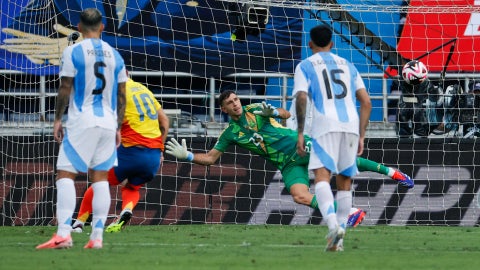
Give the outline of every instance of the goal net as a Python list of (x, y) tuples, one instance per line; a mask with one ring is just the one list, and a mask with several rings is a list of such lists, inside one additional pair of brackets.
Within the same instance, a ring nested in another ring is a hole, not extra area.
[[(0, 225), (40, 225), (55, 224), (55, 164), (59, 146), (52, 138), (52, 130), (61, 54), (65, 47), (82, 40), (76, 29), (81, 9), (93, 7), (102, 11), (105, 28), (101, 38), (120, 52), (133, 79), (146, 85), (157, 97), (170, 119), (170, 138), (186, 138), (189, 151), (206, 153), (214, 146), (217, 138), (230, 119), (220, 111), (216, 98), (222, 90), (236, 90), (244, 105), (265, 100), (278, 107), (291, 107), (294, 68), (300, 61), (311, 54), (308, 44), (309, 29), (318, 24), (330, 25), (334, 31), (333, 52), (352, 62), (361, 73), (372, 100), (373, 108), (364, 157), (400, 170), (415, 179), (415, 188), (405, 189), (388, 177), (374, 172), (363, 172), (353, 179), (354, 206), (367, 212), (364, 225), (388, 224), (395, 225), (478, 225), (479, 155), (475, 86), (480, 90), (478, 71), (480, 44), (480, 0), (401, 1), (397, 0), (364, 1), (360, 0), (285, 1), (275, 0), (136, 0), (89, 1), (83, 0), (2, 0), (0, 30)], [(263, 159), (232, 145), (215, 165), (207, 167), (179, 161), (166, 154), (155, 179), (140, 189), (140, 202), (134, 210), (132, 224), (238, 223), (243, 224), (324, 224), (320, 211), (294, 203), (284, 186), (280, 172)], [(418, 135), (415, 128), (419, 120), (413, 116), (405, 121), (399, 109), (402, 99), (401, 70), (406, 61), (421, 60), (428, 68), (430, 81), (440, 90), (412, 112), (434, 113), (436, 118), (424, 115), (429, 121), (427, 134)], [(111, 187), (112, 199), (111, 218), (121, 212), (121, 192), (119, 187)], [(83, 193), (88, 186), (87, 175), (80, 175), (76, 181), (78, 210)], [(405, 127), (411, 130), (405, 134), (398, 131)]]

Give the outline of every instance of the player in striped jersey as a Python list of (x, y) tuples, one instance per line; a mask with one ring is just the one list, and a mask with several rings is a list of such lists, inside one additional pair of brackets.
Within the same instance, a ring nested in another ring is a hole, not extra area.
[[(357, 167), (360, 172), (364, 172), (366, 171), (379, 173), (389, 177), (400, 185), (410, 189), (414, 187), (414, 182), (412, 178), (399, 170), (371, 160), (360, 157), (357, 157), (356, 162)], [(356, 227), (363, 219), (366, 214), (364, 210), (352, 207), (347, 223), (347, 227)], [(286, 126), (294, 130), (297, 130), (296, 108), (295, 107), (296, 99), (293, 99), (291, 107), (289, 111), (292, 116), (286, 120)], [(311, 130), (309, 128), (312, 124), (312, 116), (313, 108), (310, 102), (307, 101), (305, 112), (305, 130)], [(311, 145), (311, 140), (308, 134), (305, 133), (305, 145)], [(337, 204), (335, 202), (335, 209), (337, 208)]]
[[(60, 84), (56, 101), (56, 109), (53, 133), (56, 141), (61, 143), (58, 155), (56, 184), (57, 190), (57, 202), (56, 217), (58, 225), (57, 231), (50, 240), (37, 246), (36, 249), (68, 248), (73, 245), (71, 235), (71, 222), (76, 203), (76, 193), (74, 180), (79, 172), (85, 173), (89, 172), (94, 192), (93, 201), (93, 224), (90, 239), (84, 248), (102, 248), (104, 226), (110, 206), (110, 192), (107, 178), (108, 172), (117, 162), (116, 146), (120, 141), (121, 136), (119, 130), (125, 111), (125, 84), (127, 77), (124, 61), (118, 52), (99, 38), (103, 30), (102, 15), (97, 9), (89, 8), (81, 12), (78, 30), (82, 33), (84, 40), (65, 49), (62, 55), (60, 74)], [(68, 103), (68, 119), (64, 133), (61, 120)]]
[[(114, 167), (109, 171), (108, 178), (110, 185), (121, 185), (122, 199), (122, 211), (115, 221), (106, 228), (106, 232), (119, 232), (125, 226), (132, 216), (132, 212), (139, 200), (140, 196), (139, 189), (146, 183), (152, 180), (159, 169), (165, 142), (169, 128), (169, 121), (161, 106), (148, 88), (139, 83), (129, 79), (126, 84), (126, 107), (124, 120), (121, 127), (122, 143), (117, 149), (118, 155), (118, 166)], [(86, 191), (79, 210), (78, 217), (72, 227), (74, 232), (82, 232), (85, 223), (92, 212), (92, 203), (93, 191), (91, 186)]]
[[(357, 157), (356, 162), (357, 167), (360, 172), (364, 172), (366, 171), (379, 173), (389, 177), (393, 180), (397, 181), (398, 185), (400, 185), (410, 189), (414, 187), (414, 182), (412, 178), (406, 174), (397, 169), (389, 167), (371, 160), (360, 157)], [(286, 126), (294, 130), (297, 130), (297, 120), (295, 104), (297, 99), (292, 99), (292, 105), (289, 111), (292, 116), (286, 120)], [(307, 101), (305, 113), (305, 129), (306, 131), (311, 129), (310, 127), (312, 124), (312, 117), (313, 107), (311, 106), (311, 102)], [(306, 144), (307, 145), (311, 144), (309, 134), (305, 131)], [(349, 220), (350, 223), (350, 217)]]
[[(356, 164), (357, 155), (362, 155), (365, 135), (371, 111), (371, 102), (362, 79), (355, 66), (345, 59), (331, 52), (332, 45), (332, 29), (325, 25), (317, 25), (310, 30), (310, 37), (309, 46), (313, 54), (298, 64), (295, 71), (293, 94), (296, 98), (297, 125), (298, 131), (297, 151), (300, 156), (307, 156), (307, 146), (310, 151), (309, 169), (313, 170), (315, 177), (315, 192), (320, 210), (327, 223), (329, 230), (327, 241), (326, 251), (332, 251), (343, 250), (343, 239), (347, 225), (348, 216), (352, 206), (351, 177), (355, 176), (358, 172)], [(309, 131), (305, 131), (305, 122), (307, 99), (312, 102), (313, 112), (312, 123)], [(337, 191), (336, 196), (337, 208), (335, 212), (334, 199), (330, 184), (332, 173), (336, 173), (336, 179)], [(306, 145), (304, 131), (311, 135), (311, 145)], [(360, 115), (357, 111), (357, 99), (360, 104)], [(342, 247), (336, 249), (340, 242)]]

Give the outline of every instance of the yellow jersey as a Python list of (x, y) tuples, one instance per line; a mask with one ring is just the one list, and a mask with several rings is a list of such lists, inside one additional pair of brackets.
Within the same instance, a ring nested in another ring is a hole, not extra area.
[(157, 111), (161, 109), (161, 106), (148, 88), (141, 84), (130, 79), (126, 83), (126, 105), (125, 114), (121, 129), (122, 143), (123, 147), (140, 146), (151, 148), (160, 148), (163, 152), (164, 146), (161, 136), (162, 134), (159, 127)]

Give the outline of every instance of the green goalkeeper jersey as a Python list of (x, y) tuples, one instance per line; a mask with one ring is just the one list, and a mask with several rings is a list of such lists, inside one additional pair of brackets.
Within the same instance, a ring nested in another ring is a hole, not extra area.
[[(284, 127), (272, 118), (255, 115), (253, 112), (262, 108), (262, 104), (258, 103), (243, 106), (243, 112), (238, 121), (230, 120), (229, 125), (221, 134), (214, 148), (219, 151), (225, 152), (230, 145), (237, 145), (261, 156), (270, 162), (281, 171), (289, 164), (293, 166), (300, 165), (306, 165), (303, 163), (308, 163), (308, 156), (301, 158), (296, 153), (297, 136), (297, 131)], [(383, 165), (358, 156), (356, 165), (360, 171), (369, 171), (376, 172), (388, 175), (390, 169)], [(305, 135), (306, 149), (308, 153), (311, 146), (311, 138)]]
[(261, 110), (263, 104), (259, 103), (255, 103), (243, 107), (243, 112), (238, 121), (230, 120), (229, 125), (221, 134), (214, 148), (219, 151), (225, 152), (230, 145), (237, 145), (242, 148), (246, 149), (261, 156), (272, 163), (276, 167), (281, 170), (296, 157), (297, 132), (291, 129), (284, 127), (273, 118), (256, 115), (252, 112)]

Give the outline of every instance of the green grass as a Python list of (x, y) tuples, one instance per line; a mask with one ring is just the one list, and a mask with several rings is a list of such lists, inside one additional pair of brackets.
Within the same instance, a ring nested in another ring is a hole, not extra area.
[(297, 226), (221, 225), (165, 225), (161, 226), (130, 226), (120, 233), (104, 234), (104, 248), (100, 250), (84, 250), (83, 245), (88, 241), (88, 233), (73, 234), (74, 247), (67, 250), (35, 250), (35, 246), (49, 239), (57, 227), (0, 227), (0, 269), (184, 269), (316, 269), (480, 269), (480, 229), (475, 227), (436, 227), (411, 226), (405, 227), (383, 226), (360, 226), (347, 232), (344, 252), (332, 253), (324, 253), (326, 227), (313, 225)]

